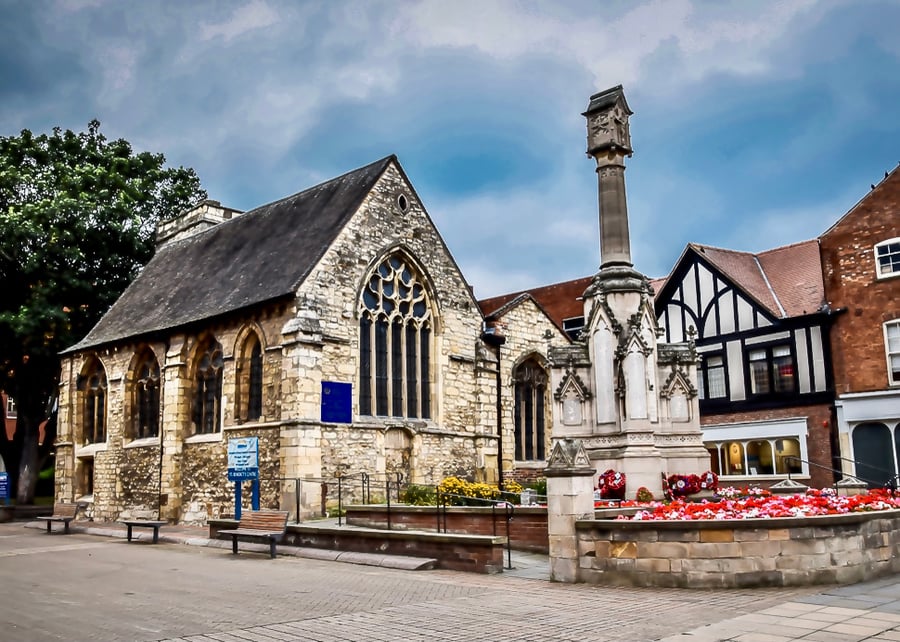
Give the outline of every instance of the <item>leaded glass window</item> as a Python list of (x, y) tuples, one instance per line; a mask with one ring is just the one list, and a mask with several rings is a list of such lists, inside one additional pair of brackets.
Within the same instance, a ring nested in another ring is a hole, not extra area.
[(515, 397), (514, 419), (515, 459), (521, 461), (545, 460), (545, 399), (547, 388), (547, 374), (535, 360), (531, 359), (518, 366), (514, 373)]
[(262, 415), (262, 380), (263, 370), (262, 349), (258, 338), (254, 335), (252, 338), (252, 346), (249, 351), (249, 375), (246, 382), (247, 386), (247, 420), (258, 420)]
[(430, 418), (430, 354), (432, 323), (431, 308), (423, 281), (408, 260), (395, 254), (381, 263), (368, 280), (361, 294), (359, 411), (361, 415), (370, 415), (415, 418)]
[(83, 435), (86, 443), (104, 443), (106, 439), (106, 424), (105, 417), (106, 409), (107, 381), (105, 371), (101, 363), (95, 359), (90, 363), (80, 381), (79, 386), (82, 393)]
[(134, 424), (133, 428), (134, 438), (138, 439), (159, 436), (160, 388), (160, 370), (158, 362), (155, 356), (151, 351), (144, 355), (137, 368), (136, 374), (134, 396), (135, 406), (133, 414)]
[(194, 389), (192, 415), (193, 424), (196, 433), (213, 433), (219, 431), (221, 424), (221, 402), (223, 379), (223, 356), (221, 347), (218, 343), (213, 341), (198, 353)]

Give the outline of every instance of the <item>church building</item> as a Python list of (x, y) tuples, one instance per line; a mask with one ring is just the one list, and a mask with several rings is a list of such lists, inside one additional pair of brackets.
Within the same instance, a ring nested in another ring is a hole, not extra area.
[[(512, 471), (516, 457), (543, 459), (549, 442), (551, 415), (546, 356), (551, 345), (566, 345), (570, 340), (537, 305), (520, 306), (516, 314), (521, 327), (502, 348), (498, 343), (500, 325), (488, 327), (470, 288), (396, 157), (391, 156), (288, 197), (241, 214), (209, 200), (159, 227), (157, 252), (132, 284), (83, 340), (63, 353), (56, 462), (56, 500), (86, 500), (95, 520), (150, 517), (197, 524), (234, 511), (234, 484), (227, 479), (229, 442), (256, 437), (261, 507), (318, 510), (324, 483), (332, 494), (338, 476), (352, 481), (365, 472), (376, 489), (388, 478), (433, 485), (454, 473), (496, 483), (500, 470)], [(519, 396), (530, 394), (529, 445), (497, 416), (512, 417)]]

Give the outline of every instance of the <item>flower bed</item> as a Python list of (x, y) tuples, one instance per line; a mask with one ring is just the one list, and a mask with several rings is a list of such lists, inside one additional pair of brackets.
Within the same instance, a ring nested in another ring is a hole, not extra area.
[(735, 494), (727, 492), (734, 489), (723, 489), (722, 498), (717, 501), (688, 502), (678, 499), (668, 503), (654, 502), (646, 504), (635, 502), (622, 502), (623, 507), (644, 507), (632, 516), (619, 516), (623, 520), (735, 520), (759, 518), (785, 518), (843, 514), (855, 512), (867, 512), (900, 508), (900, 499), (888, 490), (874, 489), (865, 494), (847, 497), (839, 496), (830, 489), (822, 490), (811, 489), (804, 494), (780, 496), (761, 491), (749, 494)]

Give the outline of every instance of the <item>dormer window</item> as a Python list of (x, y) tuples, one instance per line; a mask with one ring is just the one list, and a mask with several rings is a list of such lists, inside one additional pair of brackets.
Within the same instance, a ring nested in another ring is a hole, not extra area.
[(886, 278), (900, 275), (900, 238), (894, 238), (875, 245), (876, 273), (878, 278)]

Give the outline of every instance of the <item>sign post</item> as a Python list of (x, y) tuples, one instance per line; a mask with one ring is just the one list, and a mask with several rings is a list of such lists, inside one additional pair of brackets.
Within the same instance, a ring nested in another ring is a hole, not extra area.
[(252, 480), (252, 489), (251, 504), (253, 510), (259, 510), (259, 494), (258, 437), (230, 438), (227, 445), (228, 466), (227, 477), (229, 481), (235, 482), (235, 519), (240, 520), (241, 516), (242, 482), (246, 480)]

